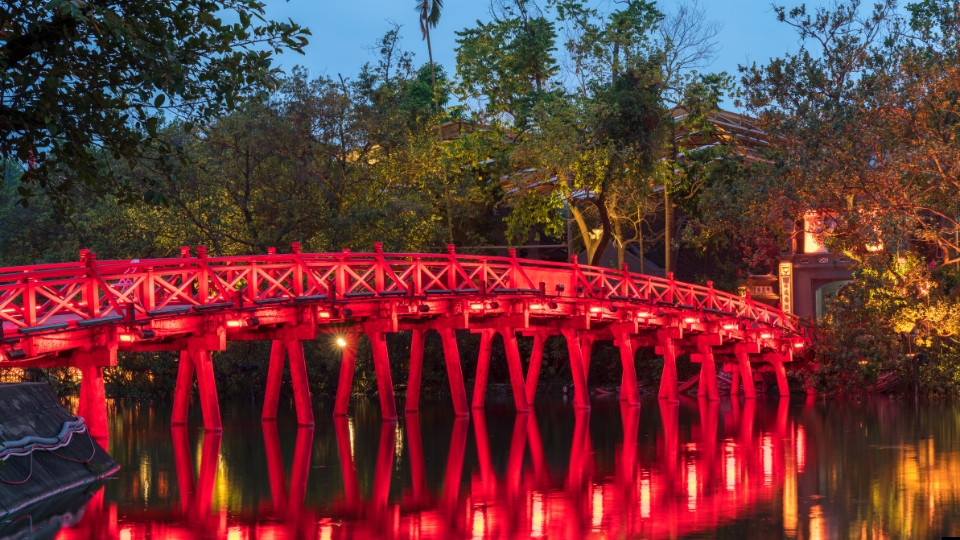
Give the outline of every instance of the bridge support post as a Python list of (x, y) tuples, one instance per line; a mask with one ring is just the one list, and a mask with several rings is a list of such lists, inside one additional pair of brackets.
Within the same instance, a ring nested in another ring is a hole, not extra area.
[(592, 358), (592, 352), (595, 339), (594, 336), (586, 335), (580, 337), (580, 341), (581, 355), (583, 360), (584, 372), (584, 377), (587, 384), (589, 385), (589, 375), (590, 365)]
[(455, 415), (460, 416), (469, 416), (469, 407), (466, 395), (465, 386), (463, 379), (462, 370), (455, 330), (451, 328), (443, 328), (438, 331), (440, 335), (444, 351), (445, 362), (453, 404)]
[(622, 331), (617, 333), (616, 338), (616, 344), (619, 349), (623, 369), (622, 382), (620, 392), (620, 399), (627, 402), (630, 405), (640, 405), (640, 398), (637, 380), (635, 364), (635, 353), (632, 341), (629, 335)]
[(542, 362), (543, 352), (546, 336), (541, 333), (534, 334), (534, 341), (525, 381), (527, 404), (532, 407), (534, 403)]
[(790, 392), (786, 376), (784, 362), (784, 355), (774, 352), (765, 354), (765, 359), (772, 365), (778, 386), (779, 395), (782, 397), (790, 397)]
[(109, 438), (104, 381), (103, 376), (103, 366), (86, 365), (81, 368), (81, 384), (78, 411), (78, 415), (84, 418), (85, 424), (91, 437), (107, 449)]
[(175, 425), (186, 425), (188, 415), (194, 375), (197, 381), (205, 431), (212, 432), (222, 431), (221, 418), (212, 361), (211, 351), (207, 350), (187, 350), (181, 352), (174, 398), (174, 408), (171, 423)]
[(424, 348), (424, 338), (425, 331), (421, 329), (414, 329), (412, 332), (412, 338), (410, 351), (409, 370), (408, 381), (405, 402), (405, 410), (408, 412), (416, 412), (419, 408), (420, 387), (422, 378), (422, 371)]
[(574, 404), (576, 408), (583, 409), (590, 409), (589, 395), (587, 386), (586, 373), (584, 369), (582, 353), (579, 338), (575, 330), (563, 330), (563, 335), (567, 343), (572, 376), (574, 387)]
[(743, 385), (744, 395), (746, 399), (756, 399), (756, 392), (748, 345), (740, 344), (734, 345), (734, 352), (739, 364), (740, 376)]
[(676, 367), (676, 351), (674, 339), (670, 334), (670, 329), (658, 330), (658, 340), (660, 344), (657, 352), (661, 354), (664, 359), (664, 363), (658, 397), (671, 403), (675, 403), (679, 402), (679, 398), (678, 381)]
[(352, 383), (354, 375), (358, 345), (358, 334), (354, 333), (348, 333), (343, 336), (345, 344), (342, 350), (342, 357), (334, 409), (334, 416), (346, 416), (348, 412), (349, 403), (352, 391)]
[(740, 390), (741, 379), (739, 365), (731, 372), (731, 377), (730, 396), (739, 396)]
[(478, 354), (477, 369), (475, 377), (472, 401), (472, 407), (476, 409), (484, 407), (486, 394), (490, 360), (492, 349), (492, 341), (497, 331), (490, 329), (486, 329), (481, 332), (481, 341)]
[(517, 412), (524, 413), (529, 412), (529, 405), (527, 401), (526, 392), (521, 361), (519, 353), (518, 344), (515, 331), (509, 328), (500, 329), (500, 333), (503, 339), (508, 365), (509, 375), (514, 399)]
[(280, 393), (285, 355), (289, 357), (291, 378), (298, 421), (299, 426), (314, 426), (312, 403), (306, 369), (302, 342), (298, 340), (273, 340), (272, 345), (262, 420), (276, 420)]
[(711, 401), (720, 401), (716, 371), (716, 366), (712, 346), (719, 344), (719, 335), (715, 334), (710, 334), (697, 337), (696, 344), (701, 360), (701, 367), (698, 391), (698, 396), (707, 398)]
[(397, 419), (397, 415), (395, 399), (386, 340), (386, 333), (377, 325), (372, 325), (367, 328), (366, 332), (371, 344), (372, 353), (377, 383), (382, 419), (392, 421)]

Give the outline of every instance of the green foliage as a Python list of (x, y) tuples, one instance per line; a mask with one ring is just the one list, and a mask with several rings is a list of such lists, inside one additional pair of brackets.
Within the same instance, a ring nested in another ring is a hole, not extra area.
[[(278, 72), (270, 66), (272, 57), (286, 49), (302, 52), (309, 32), (292, 22), (264, 21), (264, 4), (256, 0), (185, 0), (178, 2), (137, 0), (119, 3), (99, 1), (84, 2), (27, 0), (5, 4), (0, 10), (5, 29), (0, 39), (0, 94), (0, 123), (5, 134), (0, 143), (0, 158), (24, 168), (18, 191), (23, 205), (40, 191), (50, 196), (57, 214), (71, 214), (77, 206), (74, 198), (80, 190), (113, 195), (127, 201), (155, 198), (156, 179), (170, 175), (180, 153), (179, 147), (159, 135), (165, 118), (181, 118), (186, 126), (209, 121), (275, 85)], [(109, 162), (124, 161), (129, 168), (146, 167), (156, 172), (145, 185), (134, 184)]]

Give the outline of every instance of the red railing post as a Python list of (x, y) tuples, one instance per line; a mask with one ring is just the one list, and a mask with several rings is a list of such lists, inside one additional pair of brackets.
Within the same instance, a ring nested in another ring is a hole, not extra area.
[[(298, 241), (291, 244), (291, 252), (295, 257), (292, 270), (293, 272), (293, 289), (295, 296), (299, 297), (304, 295), (304, 277), (303, 268), (296, 259), (301, 253), (301, 245)], [(321, 294), (323, 292), (318, 290), (317, 294)]]

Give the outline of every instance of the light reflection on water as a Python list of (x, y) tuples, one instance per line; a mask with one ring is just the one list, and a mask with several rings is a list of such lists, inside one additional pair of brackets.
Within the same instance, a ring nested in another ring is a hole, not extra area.
[(864, 403), (762, 399), (756, 402), (725, 399), (719, 403), (685, 399), (673, 407), (651, 400), (631, 409), (614, 400), (597, 400), (589, 413), (559, 402), (538, 403), (535, 413), (517, 416), (507, 404), (490, 401), (485, 413), (458, 420), (444, 404), (426, 404), (420, 414), (403, 416), (398, 423), (381, 423), (375, 403), (359, 402), (350, 417), (333, 419), (331, 409), (318, 404), (316, 427), (298, 429), (290, 409), (276, 422), (260, 423), (257, 406), (224, 403), (224, 434), (204, 434), (198, 427), (170, 428), (168, 404), (116, 404), (111, 427), (110, 452), (124, 468), (89, 502), (80, 523), (60, 531), (59, 538), (361, 538), (747, 538), (834, 539), (930, 538), (960, 532), (960, 407), (950, 404), (921, 405), (885, 400)]

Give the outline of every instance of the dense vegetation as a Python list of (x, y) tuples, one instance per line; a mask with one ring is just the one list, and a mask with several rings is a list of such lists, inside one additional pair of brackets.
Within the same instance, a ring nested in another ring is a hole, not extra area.
[[(695, 4), (666, 9), (643, 0), (613, 4), (604, 12), (581, 0), (494, 1), (492, 18), (459, 31), (455, 67), (449, 72), (431, 60), (421, 65), (403, 46), (400, 26), (391, 27), (372, 48), (378, 55), (352, 78), (312, 77), (300, 68), (284, 74), (269, 67), (274, 53), (302, 50), (308, 32), (293, 23), (261, 23), (261, 3), (184, 0), (179, 11), (162, 9), (147, 29), (130, 27), (153, 3), (90, 2), (80, 11), (70, 3), (26, 3), (7, 10), (13, 33), (1, 35), (0, 123), (10, 134), (0, 146), (6, 164), (0, 195), (0, 266), (76, 259), (79, 248), (90, 248), (102, 259), (172, 256), (184, 245), (206, 245), (213, 255), (259, 253), (300, 241), (306, 250), (368, 249), (379, 240), (388, 251), (435, 251), (448, 242), (466, 246), (564, 244), (570, 226), (572, 247), (596, 264), (608, 250), (646, 255), (688, 279), (711, 280), (732, 291), (738, 274), (769, 271), (782, 244), (810, 210), (826, 217), (822, 231), (830, 248), (856, 261), (855, 278), (820, 321), (815, 384), (831, 394), (866, 388), (881, 370), (913, 375), (909, 353), (924, 352), (931, 361), (921, 372), (926, 393), (954, 396), (960, 388), (960, 260), (960, 150), (956, 135), (960, 94), (960, 9), (954, 1), (923, 0), (900, 12), (891, 0), (866, 9), (853, 0), (813, 12), (776, 8), (777, 18), (797, 31), (805, 47), (764, 65), (743, 67), (740, 86), (730, 74), (705, 72), (716, 53), (718, 30)], [(111, 394), (122, 398), (167, 396), (177, 364), (167, 355), (128, 355), (109, 376)], [(239, 343), (218, 357), (218, 383), (224, 393), (255, 398), (265, 376), (266, 348)], [(709, 120), (725, 98), (744, 108), (768, 134), (773, 145), (754, 160)], [(311, 343), (311, 382), (317, 395), (329, 395), (339, 356), (326, 342)], [(550, 341), (544, 383), (558, 387), (568, 380), (564, 344)], [(430, 30), (440, 23), (441, 2), (417, 1), (421, 33), (429, 45)], [(169, 36), (163, 50), (131, 46), (140, 31)], [(410, 336), (390, 337), (398, 384)], [(374, 392), (368, 353), (361, 347), (359, 389)], [(682, 152), (692, 134), (717, 137), (723, 143)], [(591, 385), (615, 386), (618, 371), (591, 370)], [(75, 382), (67, 372), (37, 372), (26, 376), (49, 377), (69, 392)], [(445, 377), (439, 364), (427, 367), (427, 388), (443, 389)], [(462, 121), (458, 136), (441, 141), (437, 130), (447, 122)], [(100, 92), (70, 93), (80, 81), (104, 80)], [(596, 366), (617, 364), (615, 353), (601, 346)], [(211, 14), (233, 9), (241, 23), (227, 25)], [(464, 359), (475, 358), (476, 340), (463, 334)], [(506, 380), (505, 363), (494, 359), (493, 381)], [(639, 373), (657, 374), (653, 353)], [(133, 72), (132, 78), (110, 78), (118, 68)], [(162, 54), (180, 43), (180, 56)]]

